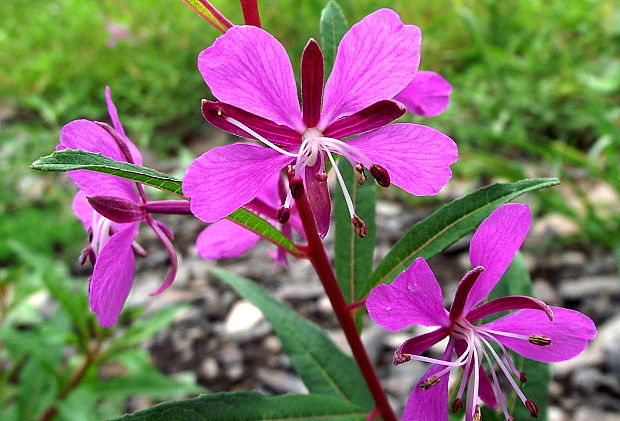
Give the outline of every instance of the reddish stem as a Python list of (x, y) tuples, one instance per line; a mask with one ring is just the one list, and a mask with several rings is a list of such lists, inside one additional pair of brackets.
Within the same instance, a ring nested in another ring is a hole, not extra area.
[(245, 25), (251, 25), (261, 27), (260, 17), (259, 13), (258, 4), (258, 0), (240, 0), (244, 18)]
[(385, 421), (398, 421), (389, 403), (357, 330), (355, 322), (349, 310), (339, 287), (329, 259), (323, 244), (319, 236), (313, 213), (307, 196), (304, 191), (299, 199), (295, 199), (298, 211), (304, 227), (308, 242), (307, 251), (310, 260), (327, 294), (342, 329), (351, 348), (354, 357), (362, 373), (376, 404), (376, 408)]

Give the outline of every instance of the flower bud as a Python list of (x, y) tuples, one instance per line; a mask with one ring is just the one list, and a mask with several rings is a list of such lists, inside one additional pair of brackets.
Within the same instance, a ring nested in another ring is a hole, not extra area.
[(110, 196), (92, 196), (86, 198), (94, 210), (106, 218), (118, 223), (125, 223), (139, 221), (146, 217), (145, 205), (129, 200)]

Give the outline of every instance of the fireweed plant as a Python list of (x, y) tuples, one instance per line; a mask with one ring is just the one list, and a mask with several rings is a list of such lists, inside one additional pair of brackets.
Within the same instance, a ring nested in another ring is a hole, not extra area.
[[(173, 283), (178, 264), (171, 230), (152, 216), (156, 214), (192, 215), (209, 224), (196, 239), (197, 252), (206, 259), (234, 258), (248, 251), (262, 237), (277, 246), (271, 256), (277, 264), (287, 264), (287, 257), (309, 260), (324, 288), (351, 349), (352, 357), (342, 352), (321, 329), (269, 295), (257, 284), (215, 268), (216, 275), (264, 312), (310, 394), (266, 396), (251, 392), (219, 393), (159, 405), (122, 419), (229, 420), (295, 419), (398, 420), (360, 337), (365, 320), (364, 306), (373, 321), (393, 332), (411, 325), (436, 326), (434, 331), (407, 340), (394, 354), (394, 365), (414, 360), (432, 364), (414, 387), (401, 419), (406, 420), (448, 419), (449, 409), (468, 420), (514, 418), (508, 396), (515, 393), (533, 418), (545, 413), (546, 402), (536, 402), (527, 395), (548, 388), (548, 382), (526, 385), (521, 356), (546, 363), (570, 359), (582, 352), (597, 332), (591, 320), (578, 312), (549, 306), (525, 294), (484, 301), (497, 284), (514, 281), (503, 278), (530, 227), (530, 207), (506, 203), (526, 192), (558, 184), (557, 179), (530, 179), (510, 184), (495, 184), (449, 203), (413, 226), (373, 270), (375, 188), (367, 173), (383, 188), (393, 184), (414, 195), (436, 195), (452, 177), (450, 167), (457, 159), (457, 145), (447, 136), (427, 126), (392, 122), (408, 112), (424, 116), (438, 115), (447, 107), (452, 87), (439, 73), (419, 71), (421, 36), (419, 27), (403, 23), (396, 11), (380, 9), (349, 28), (337, 3), (328, 3), (321, 16), (321, 44), (311, 38), (301, 56), (301, 106), (290, 59), (283, 45), (261, 27), (257, 0), (241, 0), (245, 25), (234, 25), (205, 0), (184, 1), (223, 35), (198, 55), (198, 70), (217, 101), (203, 100), (201, 110), (208, 123), (248, 141), (212, 148), (190, 164), (182, 181), (142, 165), (142, 157), (123, 129), (107, 87), (105, 96), (112, 125), (86, 120), (71, 121), (62, 130), (56, 152), (33, 163), (35, 170), (67, 171), (79, 189), (72, 206), (90, 238), (80, 260), (94, 265), (89, 287), (90, 307), (104, 328), (115, 325), (133, 284), (135, 257), (147, 255), (136, 239), (142, 222), (153, 230), (170, 256), (170, 269), (156, 295)], [(476, 228), (470, 251), (472, 270), (460, 281), (449, 311), (444, 307), (441, 289), (426, 261)], [(336, 251), (348, 259), (330, 259), (322, 241), (334, 223)], [(178, 196), (175, 200), (149, 201), (143, 185), (155, 187)], [(442, 341), (446, 343), (441, 357), (421, 355)], [(339, 194), (330, 197), (328, 180), (339, 186)], [(450, 374), (461, 375), (452, 388), (448, 380)], [(482, 403), (499, 411), (481, 411)], [(487, 320), (500, 312), (504, 317)]]

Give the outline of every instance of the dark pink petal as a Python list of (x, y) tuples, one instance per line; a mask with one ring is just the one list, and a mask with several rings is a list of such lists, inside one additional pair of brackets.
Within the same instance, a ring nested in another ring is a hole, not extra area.
[(206, 222), (214, 222), (226, 216), (251, 201), (259, 192), (270, 178), (291, 162), (292, 158), (271, 149), (252, 144), (238, 143), (214, 148), (194, 160), (187, 170), (183, 180), (183, 194), (191, 198), (190, 207), (195, 216)]
[(437, 194), (450, 179), (452, 175), (450, 165), (456, 161), (458, 156), (456, 144), (448, 137), (440, 132), (425, 126), (403, 123), (396, 123), (361, 135), (346, 142), (357, 148), (375, 164), (379, 164), (388, 171), (391, 181), (408, 192), (420, 196)]
[(435, 116), (440, 114), (447, 108), (452, 91), (452, 87), (448, 81), (440, 75), (434, 72), (426, 71), (418, 71), (414, 78), (394, 99), (403, 103), (410, 112), (423, 116)]
[(509, 266), (529, 230), (531, 222), (531, 215), (529, 207), (523, 204), (511, 203), (499, 207), (484, 220), (476, 231), (470, 243), (470, 256), (472, 267), (483, 266), (485, 270), (470, 291), (464, 311), (467, 312), (486, 298)]
[(381, 9), (369, 15), (353, 26), (344, 36), (338, 48), (333, 70), (326, 84), (323, 109), (318, 129), (323, 129), (340, 117), (353, 114), (381, 100), (391, 99), (406, 87), (414, 77), (419, 66), (421, 35), (419, 28), (413, 25), (404, 25), (396, 12), (388, 9)]
[(549, 319), (553, 322), (553, 313), (550, 308), (542, 301), (526, 296), (509, 296), (493, 300), (483, 304), (475, 308), (468, 313), (467, 318), (471, 323), (473, 323), (491, 315), (500, 312), (523, 309), (532, 309), (544, 311)]
[(393, 358), (394, 365), (396, 365), (407, 361), (410, 359), (405, 355), (419, 355), (443, 339), (448, 336), (449, 332), (447, 328), (440, 328), (431, 332), (408, 339), (395, 351)]
[(316, 126), (319, 120), (321, 111), (321, 102), (323, 89), (324, 75), (324, 62), (322, 52), (317, 42), (312, 38), (306, 46), (302, 56), (301, 73), (303, 117), (305, 125), (311, 128)]
[(91, 311), (95, 313), (101, 326), (110, 327), (115, 324), (131, 289), (133, 283), (135, 258), (131, 246), (138, 233), (137, 224), (131, 224), (127, 228), (112, 235), (102, 249), (98, 256), (94, 267), (89, 289), (89, 299)]
[(335, 121), (328, 126), (324, 132), (324, 136), (340, 139), (382, 127), (390, 123), (403, 115), (407, 111), (399, 102), (391, 100), (382, 100), (354, 114)]
[(517, 311), (480, 327), (485, 329), (513, 333), (526, 336), (535, 335), (543, 335), (551, 339), (551, 344), (546, 346), (534, 345), (526, 339), (520, 339), (494, 334), (495, 338), (503, 344), (524, 357), (538, 361), (550, 363), (568, 360), (578, 355), (587, 347), (588, 341), (596, 337), (596, 327), (591, 319), (577, 311), (551, 306), (554, 316), (554, 320), (550, 321), (545, 312), (529, 309)]
[(262, 29), (251, 26), (234, 26), (218, 38), (211, 47), (201, 52), (198, 58), (198, 67), (205, 81), (217, 99), (257, 115), (281, 125), (286, 125), (302, 133), (305, 128), (301, 115), (295, 80), (291, 64), (285, 49), (272, 35)]
[(99, 214), (112, 221), (119, 223), (127, 223), (140, 221), (146, 218), (147, 214), (144, 204), (125, 199), (109, 196), (88, 196), (87, 199), (89, 203)]
[(443, 308), (442, 291), (431, 269), (423, 258), (417, 258), (410, 267), (404, 271), (390, 284), (381, 284), (374, 288), (370, 293), (366, 302), (366, 307), (371, 318), (382, 327), (392, 331), (396, 331), (413, 324), (419, 324), (427, 326), (449, 326), (450, 322), (447, 316), (447, 311)]
[(88, 231), (92, 226), (93, 213), (94, 211), (90, 204), (89, 204), (83, 191), (78, 191), (74, 197), (72, 204), (72, 208), (75, 215), (79, 220), (83, 223), (85, 231)]
[(250, 139), (257, 139), (253, 136), (225, 119), (227, 117), (235, 119), (256, 132), (263, 137), (279, 145), (288, 145), (292, 146), (301, 144), (301, 135), (293, 129), (283, 125), (278, 125), (269, 120), (263, 118), (228, 104), (203, 100), (202, 103), (202, 112), (205, 119), (215, 126), (232, 134)]
[[(444, 366), (438, 365), (433, 365), (421, 378), (414, 387), (406, 404), (401, 421), (427, 421), (431, 420), (444, 421), (448, 421), (448, 393), (449, 373), (445, 373), (443, 376), (439, 377), (440, 382), (426, 390), (420, 388), (419, 385), (424, 381), (444, 368)], [(450, 342), (441, 359), (447, 361), (451, 361), (453, 348)]]
[[(69, 123), (62, 128), (60, 135), (61, 141), (56, 150), (69, 149), (80, 149), (89, 152), (98, 153), (118, 161), (127, 162), (112, 136), (97, 124), (87, 120), (76, 120)], [(119, 197), (135, 201), (139, 201), (133, 182), (115, 176), (84, 170), (68, 171), (69, 175), (76, 185), (88, 195), (106, 195)]]
[(225, 258), (234, 258), (240, 256), (250, 250), (257, 242), (260, 238), (258, 235), (226, 219), (223, 219), (212, 224), (201, 232), (196, 241), (196, 246), (198, 254), (205, 259), (214, 260)]
[(465, 275), (459, 283), (455, 295), (452, 306), (451, 306), (449, 315), (450, 319), (454, 321), (460, 319), (465, 304), (470, 291), (478, 278), (484, 271), (484, 267), (478, 266), (473, 269)]
[(331, 214), (331, 201), (328, 186), (326, 180), (320, 181), (316, 179), (316, 174), (325, 172), (321, 165), (320, 158), (312, 167), (306, 167), (305, 172), (305, 185), (306, 189), (317, 227), (318, 232), (321, 237), (325, 237), (329, 229)]
[(129, 139), (126, 135), (123, 127), (118, 116), (117, 108), (113, 102), (111, 96), (111, 92), (109, 86), (106, 86), (105, 93), (108, 112), (114, 128), (122, 137), (127, 145), (133, 159), (133, 163), (137, 165), (142, 165), (142, 158), (141, 154), (139, 150)]

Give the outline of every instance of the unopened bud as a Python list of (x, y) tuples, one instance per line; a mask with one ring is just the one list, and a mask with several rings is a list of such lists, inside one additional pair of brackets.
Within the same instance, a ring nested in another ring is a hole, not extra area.
[(364, 185), (367, 180), (367, 176), (366, 175), (364, 166), (362, 164), (358, 163), (354, 168), (355, 172), (355, 178), (359, 185)]
[(452, 413), (455, 413), (464, 406), (461, 398), (456, 398), (453, 402), (451, 407)]
[(391, 183), (389, 174), (387, 170), (381, 166), (377, 164), (373, 164), (370, 169), (371, 174), (376, 180), (379, 185), (386, 188), (390, 186)]
[(440, 379), (436, 376), (431, 376), (423, 382), (418, 385), (418, 388), (423, 390), (427, 390), (429, 389), (440, 382)]
[(280, 224), (285, 224), (290, 218), (291, 213), (289, 208), (284, 206), (282, 206), (277, 210), (276, 217), (277, 219)]
[(316, 173), (315, 175), (315, 179), (320, 182), (323, 182), (327, 180), (328, 176), (328, 174), (326, 173)]
[(109, 196), (92, 196), (86, 198), (93, 209), (106, 218), (114, 222), (121, 223), (128, 223), (143, 220), (146, 216), (146, 211), (144, 205), (133, 201), (121, 198)]
[(525, 372), (520, 372), (519, 375), (519, 379), (521, 383), (526, 383), (527, 381), (528, 380)]
[(368, 232), (366, 224), (363, 220), (356, 215), (354, 215), (352, 219), (353, 226), (355, 227), (356, 233), (360, 238), (364, 238), (367, 236)]
[(548, 337), (544, 335), (535, 334), (537, 335), (530, 335), (528, 339), (530, 343), (539, 346), (547, 346), (551, 345), (551, 338)]
[(304, 187), (302, 179), (300, 177), (294, 176), (290, 181), (289, 185), (292, 196), (295, 199), (299, 199), (303, 196), (304, 192)]
[(526, 400), (525, 405), (528, 410), (533, 418), (537, 418), (538, 417), (539, 409), (537, 405), (531, 399), (527, 399), (529, 400)]

